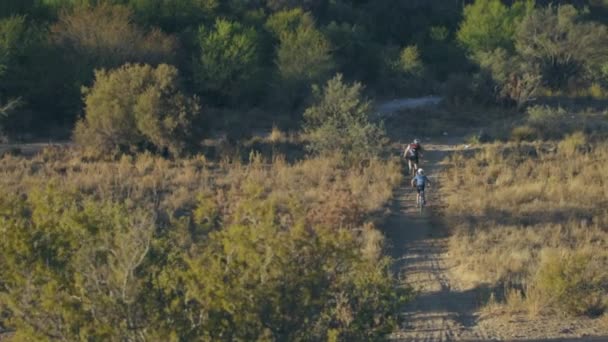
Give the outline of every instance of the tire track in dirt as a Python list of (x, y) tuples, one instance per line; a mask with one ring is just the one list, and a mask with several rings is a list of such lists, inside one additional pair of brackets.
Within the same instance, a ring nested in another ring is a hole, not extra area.
[(439, 162), (456, 149), (454, 145), (444, 144), (425, 144), (425, 158), (421, 163), (432, 183), (427, 193), (429, 205), (421, 215), (415, 208), (415, 192), (409, 185), (411, 177), (405, 177), (403, 183), (396, 191), (391, 210), (391, 215), (383, 229), (391, 245), (391, 254), (396, 259), (395, 270), (404, 283), (413, 287), (417, 292), (417, 297), (402, 310), (406, 322), (400, 329), (391, 335), (390, 339), (396, 341), (417, 341), (434, 342), (460, 340), (486, 340), (489, 336), (484, 330), (476, 326), (476, 313), (479, 294), (476, 290), (462, 290), (451, 281), (447, 267), (447, 235), (445, 229), (433, 223), (431, 219), (439, 202), (436, 191), (439, 180), (435, 176), (439, 168)]

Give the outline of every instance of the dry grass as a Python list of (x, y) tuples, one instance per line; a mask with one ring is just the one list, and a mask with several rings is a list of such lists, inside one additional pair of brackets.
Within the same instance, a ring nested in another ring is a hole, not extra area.
[(505, 288), (504, 301), (512, 311), (524, 310), (531, 314), (539, 314), (548, 310), (593, 315), (603, 312), (608, 304), (608, 230), (608, 144), (590, 146), (583, 135), (578, 132), (558, 144), (547, 143), (513, 144), (504, 146), (488, 145), (472, 156), (455, 155), (450, 158), (443, 177), (442, 189), (447, 219), (458, 224), (450, 242), (450, 253), (457, 265), (459, 275), (465, 280), (475, 283), (487, 283)]
[[(112, 199), (127, 203), (134, 207), (155, 208), (158, 218), (167, 222), (173, 218), (193, 216), (193, 211), (200, 205), (201, 197), (209, 198), (220, 211), (221, 217), (245, 217), (246, 213), (240, 216), (229, 213), (247, 210), (250, 203), (244, 203), (243, 198), (251, 198), (251, 193), (261, 199), (270, 199), (279, 208), (285, 208), (285, 220), (305, 219), (316, 225), (357, 229), (364, 226), (370, 213), (377, 211), (391, 198), (393, 188), (401, 181), (400, 167), (397, 161), (370, 160), (367, 164), (354, 167), (346, 167), (339, 156), (310, 159), (290, 164), (281, 156), (266, 161), (260, 154), (252, 153), (247, 163), (242, 163), (238, 160), (225, 159), (218, 163), (210, 162), (203, 156), (172, 161), (144, 153), (134, 157), (125, 156), (117, 161), (89, 161), (75, 150), (51, 148), (32, 158), (25, 158), (8, 155), (0, 160), (0, 187), (5, 191), (26, 194), (36, 189), (50, 185), (94, 196), (101, 199)], [(367, 253), (374, 254), (372, 246), (380, 244), (378, 238), (368, 231), (370, 227), (361, 229), (371, 240)]]

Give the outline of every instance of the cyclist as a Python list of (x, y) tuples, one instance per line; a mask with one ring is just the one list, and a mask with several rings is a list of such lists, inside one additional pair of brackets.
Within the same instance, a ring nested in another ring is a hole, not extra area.
[[(420, 201), (421, 192), (424, 192), (427, 184), (430, 185), (431, 183), (427, 176), (424, 174), (424, 170), (422, 169), (418, 169), (417, 174), (412, 180), (411, 183), (412, 187), (416, 187), (417, 191), (417, 196), (416, 201), (417, 205)], [(427, 199), (423, 198), (424, 202), (423, 204), (426, 204), (426, 200)]]
[(408, 144), (402, 156), (408, 160), (408, 165), (410, 172), (415, 175), (416, 170), (418, 169), (419, 163), (419, 158), (422, 157), (422, 148), (420, 144), (420, 139), (414, 139), (413, 143)]

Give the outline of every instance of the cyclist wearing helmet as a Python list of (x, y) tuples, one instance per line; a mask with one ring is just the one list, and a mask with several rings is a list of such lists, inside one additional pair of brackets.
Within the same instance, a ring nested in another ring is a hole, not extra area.
[(413, 143), (408, 144), (404, 152), (403, 157), (408, 160), (408, 165), (410, 173), (414, 174), (418, 168), (419, 164), (419, 157), (423, 157), (421, 152), (422, 150), (419, 139), (414, 139)]
[[(427, 184), (430, 185), (430, 181), (424, 173), (424, 169), (418, 169), (417, 174), (412, 180), (411, 183), (412, 187), (416, 187), (417, 191), (417, 196), (416, 203), (419, 203), (420, 198), (420, 194), (424, 191)], [(425, 202), (426, 204), (426, 199)]]

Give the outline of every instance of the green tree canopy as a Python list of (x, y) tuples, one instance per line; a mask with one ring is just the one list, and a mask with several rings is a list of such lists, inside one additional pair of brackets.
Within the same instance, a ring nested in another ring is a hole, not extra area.
[(314, 26), (312, 20), (306, 19), (308, 16), (304, 15), (301, 23), (294, 29), (289, 28), (283, 31), (279, 34), (280, 44), (277, 53), (277, 65), (281, 76), (284, 80), (293, 81), (318, 81), (322, 79), (333, 69), (334, 65), (331, 53), (331, 47), (327, 38), (318, 30)]
[(211, 30), (201, 25), (197, 35), (197, 41), (199, 48), (199, 52), (194, 58), (194, 79), (198, 90), (202, 93), (216, 99), (216, 102), (234, 102), (251, 91), (260, 74), (260, 50), (258, 33), (252, 28), (246, 27), (237, 22), (218, 19)]
[(105, 3), (97, 6), (78, 6), (71, 10), (62, 11), (57, 23), (52, 27), (52, 37), (56, 44), (62, 48), (70, 63), (80, 66), (86, 77), (90, 77), (95, 68), (114, 68), (126, 63), (145, 63), (154, 65), (162, 63), (172, 63), (175, 58), (177, 43), (173, 37), (165, 35), (159, 30), (145, 31), (133, 23), (133, 13), (128, 7), (116, 5), (109, 5)]
[(297, 107), (307, 96), (310, 85), (325, 80), (335, 67), (335, 65), (331, 51), (331, 44), (324, 34), (316, 28), (314, 20), (310, 14), (299, 9), (277, 12), (268, 19), (266, 26), (274, 35), (278, 42), (276, 53), (277, 78), (276, 82), (277, 92), (281, 97), (284, 104)]
[(535, 10), (523, 20), (517, 32), (516, 39), (517, 50), (526, 63), (536, 65), (543, 77), (543, 83), (550, 88), (557, 89), (567, 87), (569, 82), (597, 77), (608, 55), (608, 29), (602, 24), (582, 21), (582, 15), (577, 9), (570, 5), (550, 6)]
[(528, 12), (532, 10), (534, 5), (533, 1), (516, 1), (510, 7), (506, 5), (500, 0), (477, 0), (472, 4), (465, 6), (464, 11), (464, 18), (460, 26), (457, 36), (458, 41), (472, 53), (487, 52), (492, 51), (497, 48), (501, 48), (511, 51), (514, 47), (514, 37), (518, 26)]

